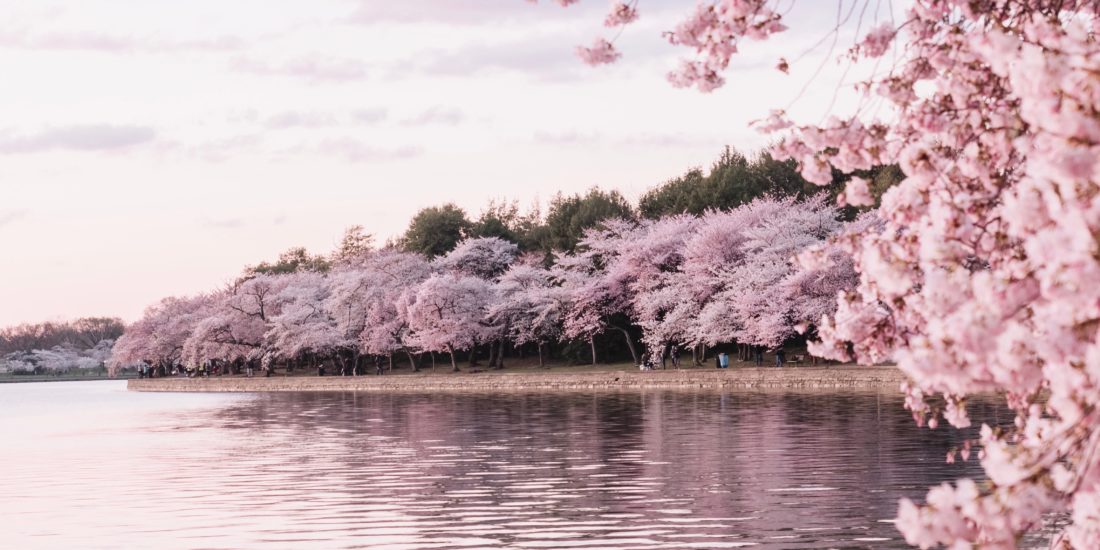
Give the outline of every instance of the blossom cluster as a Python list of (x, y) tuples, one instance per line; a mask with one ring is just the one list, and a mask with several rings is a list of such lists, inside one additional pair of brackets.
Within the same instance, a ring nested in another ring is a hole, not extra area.
[[(773, 154), (797, 160), (806, 179), (822, 184), (832, 181), (834, 171), (847, 172), (897, 162), (907, 178), (883, 196), (878, 223), (834, 241), (853, 257), (860, 285), (841, 296), (835, 314), (821, 324), (816, 352), (834, 358), (872, 362), (893, 358), (910, 377), (907, 402), (918, 422), (934, 428), (940, 416), (955, 426), (968, 426), (964, 397), (977, 392), (1001, 391), (1017, 416), (1014, 430), (983, 429), (981, 459), (990, 481), (986, 486), (967, 482), (931, 489), (923, 506), (902, 502), (897, 525), (910, 543), (922, 546), (1013, 548), (1022, 533), (1040, 528), (1052, 516), (1069, 519), (1050, 546), (1083, 549), (1100, 548), (1100, 266), (1100, 7), (1096, 2), (1037, 0), (916, 0), (901, 17), (875, 23), (848, 52), (850, 62), (875, 64), (889, 51), (896, 53), (893, 66), (858, 83), (856, 89), (884, 109), (864, 109), (814, 125), (799, 125), (777, 110), (757, 126), (765, 131), (784, 132)], [(723, 84), (722, 75), (742, 38), (763, 39), (785, 28), (763, 0), (713, 0), (702, 3), (669, 37), (698, 54), (673, 75), (673, 82), (707, 91)], [(854, 178), (841, 198), (850, 205), (867, 202), (866, 183)], [(929, 400), (942, 394), (942, 407)]]

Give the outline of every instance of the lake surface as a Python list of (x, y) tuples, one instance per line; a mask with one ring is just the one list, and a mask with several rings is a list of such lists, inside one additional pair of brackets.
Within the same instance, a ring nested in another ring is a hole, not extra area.
[[(951, 429), (918, 430), (895, 393), (695, 393), (655, 391), (604, 394), (398, 395), (315, 393), (251, 394), (163, 394), (126, 392), (124, 382), (0, 384), (0, 548), (391, 548), (616, 548), (906, 548), (891, 522), (900, 497), (921, 499), (931, 484), (981, 474), (977, 463), (944, 464), (945, 453), (965, 436)], [(971, 411), (976, 420), (1008, 421), (992, 404), (979, 402)]]

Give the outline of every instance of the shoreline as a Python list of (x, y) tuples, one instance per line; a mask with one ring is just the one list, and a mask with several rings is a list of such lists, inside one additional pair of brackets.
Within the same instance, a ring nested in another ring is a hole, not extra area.
[(0, 384), (42, 383), (67, 382), (104, 381), (114, 381), (136, 379), (132, 376), (120, 376), (116, 377), (102, 376), (73, 376), (69, 377), (63, 376), (58, 377), (52, 376), (0, 376)]
[(895, 367), (828, 366), (818, 367), (692, 369), (640, 372), (621, 371), (568, 373), (522, 372), (470, 373), (426, 373), (372, 376), (312, 376), (241, 377), (129, 379), (127, 385), (128, 390), (144, 392), (351, 392), (406, 393), (445, 392), (452, 393), (533, 392), (666, 389), (697, 390), (717, 390), (790, 389), (795, 390), (898, 389), (905, 376)]

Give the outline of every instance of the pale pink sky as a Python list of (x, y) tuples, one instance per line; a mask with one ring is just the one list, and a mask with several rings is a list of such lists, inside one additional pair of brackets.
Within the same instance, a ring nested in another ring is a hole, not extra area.
[[(746, 124), (793, 100), (828, 49), (795, 65), (790, 77), (771, 69), (779, 56), (801, 51), (827, 32), (837, 6), (816, 5), (791, 20), (794, 31), (779, 43), (748, 45), (720, 91), (707, 95), (672, 88), (663, 77), (685, 51), (665, 44), (659, 32), (672, 27), (695, 3), (670, 0), (641, 2), (642, 19), (618, 39), (625, 58), (613, 67), (590, 68), (577, 61), (572, 48), (602, 34), (603, 0), (588, 0), (565, 10), (547, 1), (535, 5), (519, 0), (236, 0), (231, 2), (208, 0), (0, 0), (0, 65), (4, 73), (0, 96), (0, 324), (111, 314), (132, 320), (160, 297), (212, 289), (234, 278), (245, 264), (272, 258), (291, 245), (327, 252), (348, 225), (361, 224), (381, 240), (401, 233), (411, 215), (424, 206), (454, 201), (474, 216), (490, 198), (515, 198), (523, 205), (597, 185), (622, 191), (631, 198), (695, 165), (709, 165), (726, 143), (751, 151), (766, 142)], [(816, 84), (831, 93), (804, 95), (793, 110), (817, 118), (826, 113), (841, 73), (830, 61)]]

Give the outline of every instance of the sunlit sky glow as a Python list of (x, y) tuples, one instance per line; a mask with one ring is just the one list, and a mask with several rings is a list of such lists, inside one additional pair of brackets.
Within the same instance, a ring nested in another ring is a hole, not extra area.
[(779, 43), (747, 44), (722, 89), (709, 95), (670, 87), (663, 76), (686, 51), (666, 44), (659, 34), (682, 18), (694, 3), (670, 0), (641, 2), (642, 20), (627, 28), (617, 43), (625, 57), (615, 66), (592, 68), (579, 63), (572, 49), (608, 32), (600, 26), (607, 3), (591, 0), (565, 10), (547, 1), (535, 5), (519, 0), (389, 0), (237, 1), (87, 0), (21, 2), (0, 0), (0, 65), (3, 69), (0, 153), (0, 324), (112, 314), (131, 321), (160, 297), (210, 290), (234, 278), (244, 265), (271, 258), (292, 245), (327, 252), (348, 225), (361, 224), (381, 240), (401, 233), (412, 214), (422, 207), (453, 201), (475, 216), (490, 198), (515, 198), (523, 206), (596, 185), (619, 190), (631, 198), (693, 166), (707, 166), (726, 144), (753, 151), (767, 142), (747, 124), (799, 97), (791, 111), (813, 121), (846, 102), (832, 103), (843, 71), (831, 60), (814, 82), (816, 93), (798, 93), (824, 58), (835, 58), (852, 40), (846, 35), (832, 51), (827, 42), (784, 75), (773, 69), (778, 58), (814, 45), (831, 27), (837, 5), (823, 2), (791, 14), (791, 31)]

